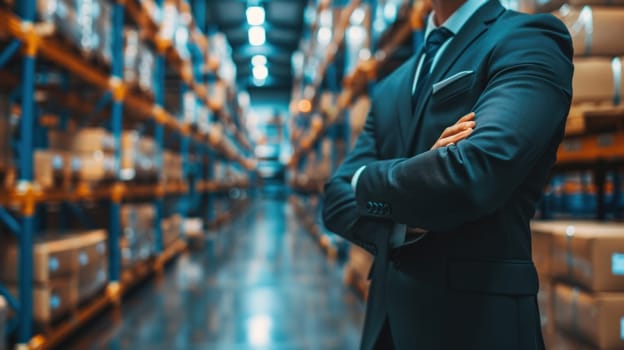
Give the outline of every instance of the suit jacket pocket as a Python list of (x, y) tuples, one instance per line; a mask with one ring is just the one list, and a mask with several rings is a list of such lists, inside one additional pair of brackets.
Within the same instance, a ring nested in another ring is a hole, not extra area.
[(476, 76), (474, 71), (464, 71), (434, 84), (433, 88), (432, 99), (434, 103), (444, 102), (469, 90), (475, 85)]

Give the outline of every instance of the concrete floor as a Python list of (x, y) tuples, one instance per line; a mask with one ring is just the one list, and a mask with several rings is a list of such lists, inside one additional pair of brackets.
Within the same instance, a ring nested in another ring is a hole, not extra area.
[(61, 349), (158, 350), (215, 349), (233, 350), (252, 349), (338, 349), (342, 350), (357, 349), (364, 316), (364, 304), (342, 282), (342, 268), (327, 261), (311, 237), (296, 219), (292, 210), (284, 199), (258, 199), (234, 222), (220, 230), (203, 250), (179, 257), (166, 271), (162, 278), (148, 282), (126, 298), (120, 313), (108, 312), (83, 329), (67, 344), (62, 345)]

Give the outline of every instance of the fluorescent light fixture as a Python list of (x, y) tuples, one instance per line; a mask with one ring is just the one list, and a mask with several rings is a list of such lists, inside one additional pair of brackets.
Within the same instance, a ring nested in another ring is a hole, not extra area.
[(248, 33), (249, 39), (249, 43), (253, 46), (260, 46), (265, 44), (266, 40), (266, 33), (264, 28), (259, 26), (254, 26), (250, 28), (249, 29)]
[(256, 55), (254, 56), (253, 56), (251, 61), (253, 66), (264, 66), (267, 64), (267, 60), (266, 56), (262, 55)]
[(254, 66), (252, 71), (254, 79), (257, 80), (265, 80), (268, 76), (268, 69), (267, 67), (263, 65), (258, 65), (260, 66)]
[(265, 20), (265, 11), (263, 7), (259, 6), (251, 6), (247, 8), (246, 13), (247, 20), (248, 24), (253, 26), (260, 25), (264, 24)]
[(363, 43), (366, 37), (366, 32), (364, 28), (360, 26), (351, 26), (347, 29), (346, 34), (347, 38), (350, 45), (359, 46)]
[(332, 38), (332, 32), (330, 28), (326, 27), (321, 27), (318, 31), (317, 38), (319, 43), (323, 45), (327, 45), (331, 42)]
[(271, 332), (273, 325), (272, 319), (266, 315), (256, 315), (247, 320), (247, 324), (248, 336), (250, 344), (254, 346), (263, 346), (269, 344), (271, 340)]
[(353, 12), (350, 18), (350, 24), (355, 25), (361, 25), (364, 21), (366, 16), (366, 12), (365, 11), (362, 7), (357, 7)]

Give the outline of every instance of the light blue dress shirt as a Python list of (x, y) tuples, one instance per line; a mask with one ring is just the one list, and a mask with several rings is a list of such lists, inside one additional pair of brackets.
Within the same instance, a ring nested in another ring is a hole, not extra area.
[[(441, 25), (453, 33), (453, 36), (444, 43), (437, 52), (433, 60), (431, 67), (432, 72), (445, 50), (472, 15), (478, 11), (488, 0), (468, 0), (463, 4)], [(406, 226), (402, 224), (395, 224), (391, 234), (390, 243), (393, 248), (401, 245), (405, 242), (405, 234)], [(434, 12), (429, 14), (425, 33), (425, 43), (432, 31), (438, 28), (434, 19)], [(419, 60), (413, 81), (411, 93), (415, 92), (418, 79), (425, 57), (422, 55)], [(359, 178), (366, 167), (366, 164), (357, 170), (354, 174), (351, 181), (351, 186), (355, 192)]]

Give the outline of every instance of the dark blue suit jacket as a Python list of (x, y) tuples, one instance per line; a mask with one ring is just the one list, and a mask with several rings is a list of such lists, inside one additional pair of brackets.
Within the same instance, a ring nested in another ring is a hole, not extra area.
[[(399, 349), (426, 349), (524, 350), (543, 348), (536, 298), (538, 283), (531, 257), (531, 242), (529, 225), (555, 159), (571, 102), (572, 44), (566, 27), (551, 15), (526, 15), (504, 9), (497, 0), (489, 0), (465, 25), (446, 49), (434, 69), (426, 90), (412, 112), (410, 93), (418, 54), (378, 85), (366, 126), (351, 152), (326, 186), (323, 217), (327, 228), (376, 254), (362, 348), (371, 349), (384, 321), (388, 320), (395, 343)], [(449, 147), (429, 150), (443, 130), (471, 111), (476, 112), (477, 127), (469, 138)], [(398, 250), (388, 249), (388, 235), (395, 222), (429, 230), (429, 234), (420, 242)], [(464, 71), (473, 71), (432, 93), (431, 85)], [(350, 187), (351, 176), (362, 165), (368, 166), (359, 179), (356, 194)]]

